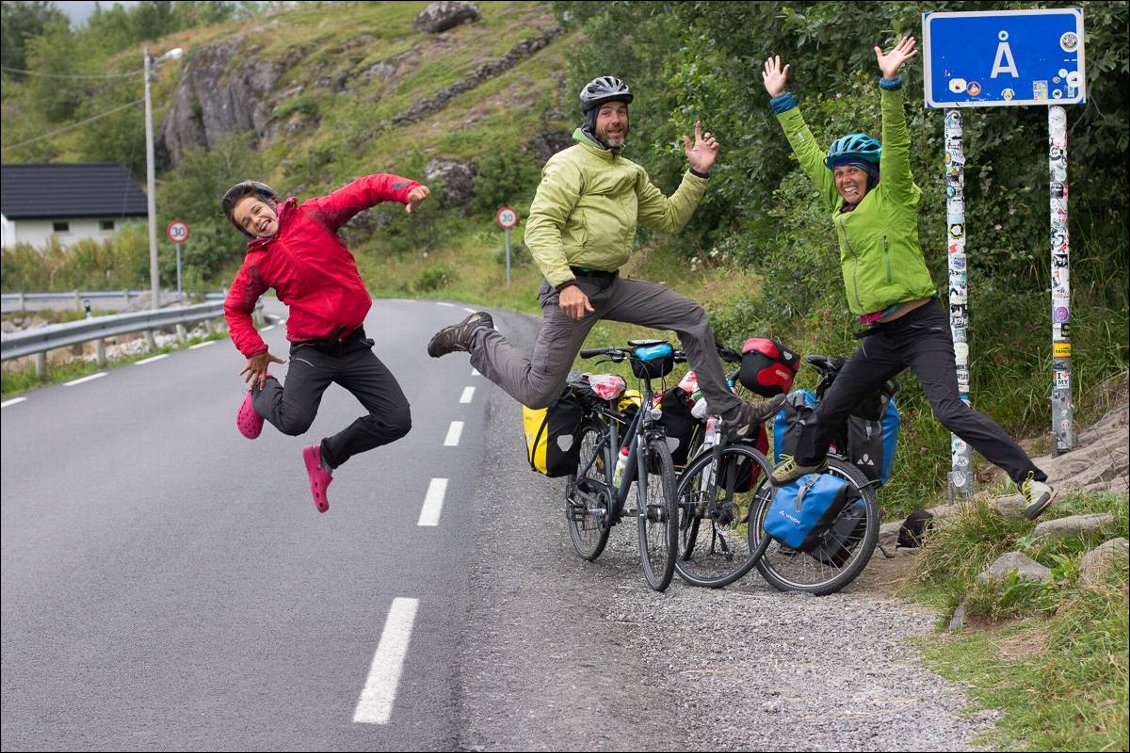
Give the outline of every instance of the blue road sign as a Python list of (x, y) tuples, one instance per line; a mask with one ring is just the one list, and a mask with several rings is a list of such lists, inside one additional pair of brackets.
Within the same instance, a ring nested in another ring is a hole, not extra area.
[(924, 83), (926, 108), (982, 107), (1077, 104), (1085, 101), (1083, 13), (1081, 8), (975, 12), (923, 13)]

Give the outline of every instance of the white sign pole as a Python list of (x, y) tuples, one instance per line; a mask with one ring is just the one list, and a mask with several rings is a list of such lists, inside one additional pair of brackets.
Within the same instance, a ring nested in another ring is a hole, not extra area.
[(511, 255), (509, 234), (511, 229), (517, 226), (518, 222), (518, 215), (517, 211), (509, 207), (501, 207), (496, 214), (496, 221), (500, 228), (504, 230), (506, 261), (506, 284), (508, 288), (511, 280)]
[[(950, 325), (953, 339), (959, 396), (966, 404), (970, 404), (970, 385), (968, 331), (968, 291), (964, 199), (964, 166), (962, 117), (959, 108), (946, 109), (944, 119), (947, 216)], [(955, 434), (951, 434), (951, 468), (948, 491), (950, 499), (967, 500), (973, 496), (972, 451), (969, 444)]]
[(506, 286), (509, 287), (511, 283), (511, 258), (510, 235), (509, 229), (504, 230), (506, 260)]
[(1070, 299), (1069, 253), (1066, 113), (1062, 106), (1050, 106), (1048, 110), (1049, 136), (1049, 169), (1050, 201), (1053, 366), (1054, 377), (1052, 396), (1052, 429), (1055, 440), (1054, 456), (1073, 449), (1073, 408), (1071, 376)]

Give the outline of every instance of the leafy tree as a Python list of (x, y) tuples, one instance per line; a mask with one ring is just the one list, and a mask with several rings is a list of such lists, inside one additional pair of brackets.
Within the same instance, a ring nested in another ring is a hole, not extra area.
[[(49, 2), (40, 1), (28, 2), (22, 0), (6, 1), (0, 4), (0, 62), (5, 68), (23, 70), (27, 68), (26, 51), (26, 39), (41, 36), (49, 26), (68, 25), (67, 17)], [(11, 76), (16, 80), (22, 80), (22, 74), (5, 71), (4, 76)]]

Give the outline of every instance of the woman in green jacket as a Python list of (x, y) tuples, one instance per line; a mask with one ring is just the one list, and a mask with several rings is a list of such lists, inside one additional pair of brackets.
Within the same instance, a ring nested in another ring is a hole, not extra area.
[(874, 47), (882, 78), (879, 82), (882, 118), (882, 144), (862, 132), (837, 139), (825, 153), (817, 144), (786, 86), (789, 65), (781, 66), (779, 55), (766, 60), (762, 77), (774, 111), (802, 167), (818, 189), (833, 221), (841, 254), (841, 266), (850, 310), (869, 328), (857, 335), (864, 340), (820, 402), (813, 420), (801, 428), (794, 457), (788, 457), (773, 471), (773, 484), (785, 485), (805, 474), (823, 470), (831, 441), (853, 406), (908, 366), (915, 371), (939, 421), (1011, 477), (1025, 495), (1025, 515), (1032, 520), (1050, 505), (1055, 493), (1046, 476), (994, 421), (970, 408), (959, 396), (952, 334), (923, 257), (917, 230), (917, 217), (922, 191), (914, 182), (910, 167), (910, 144), (898, 72), (902, 65), (917, 54), (915, 38), (904, 37), (889, 54)]

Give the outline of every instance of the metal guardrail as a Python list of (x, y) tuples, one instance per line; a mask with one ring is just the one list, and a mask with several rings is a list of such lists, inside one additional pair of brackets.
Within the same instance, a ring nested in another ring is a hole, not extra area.
[[(126, 306), (144, 295), (150, 294), (150, 290), (103, 290), (89, 291), (75, 290), (63, 292), (21, 292), (0, 294), (0, 303), (7, 305), (15, 304), (18, 310), (25, 310), (28, 302), (66, 302), (73, 301), (76, 310), (81, 311), (89, 300), (108, 300), (119, 301)], [(210, 301), (223, 300), (227, 293), (223, 291), (204, 293), (204, 299)], [(168, 297), (163, 295), (163, 299)]]
[(216, 318), (223, 315), (223, 302), (217, 302), (184, 307), (92, 318), (74, 322), (56, 324), (17, 334), (0, 336), (0, 361), (42, 353), (55, 349), (105, 338)]

